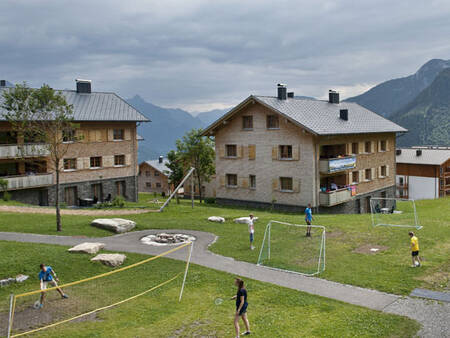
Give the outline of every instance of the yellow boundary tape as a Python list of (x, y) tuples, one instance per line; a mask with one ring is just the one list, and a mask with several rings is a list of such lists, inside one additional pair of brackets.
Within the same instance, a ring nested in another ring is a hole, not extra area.
[(17, 337), (33, 333), (59, 325), (94, 313), (100, 311), (116, 306), (131, 300), (141, 296), (156, 289), (165, 285), (171, 282), (180, 276), (182, 274), (181, 272), (176, 275), (170, 279), (152, 288), (141, 293), (120, 301), (85, 313), (75, 316), (71, 318), (60, 321), (46, 326), (28, 331), (13, 335), (10, 337)]

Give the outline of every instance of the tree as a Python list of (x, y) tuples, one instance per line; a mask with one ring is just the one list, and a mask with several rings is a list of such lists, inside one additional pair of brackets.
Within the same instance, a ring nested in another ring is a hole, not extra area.
[(214, 142), (209, 138), (201, 136), (202, 130), (200, 129), (192, 129), (183, 136), (181, 140), (176, 140), (177, 151), (177, 155), (185, 170), (187, 170), (191, 167), (195, 168), (194, 176), (198, 186), (200, 202), (202, 202), (202, 186), (204, 182), (209, 182), (210, 178), (215, 172), (215, 161)]
[[(169, 180), (169, 184), (173, 185), (176, 188), (181, 182), (184, 176), (184, 170), (183, 165), (177, 153), (173, 150), (171, 150), (167, 155), (168, 162), (166, 165), (169, 170), (170, 168), (170, 174), (168, 178)], [(177, 192), (176, 197), (177, 204), (179, 204), (179, 200)]]
[(5, 116), (6, 120), (10, 123), (13, 131), (17, 134), (19, 151), (23, 152), (25, 140), (34, 140), (42, 143), (49, 157), (47, 162), (49, 167), (55, 174), (55, 189), (56, 227), (58, 232), (62, 230), (61, 222), (59, 194), (60, 186), (60, 172), (62, 168), (62, 161), (68, 149), (70, 141), (75, 141), (75, 130), (78, 126), (73, 123), (73, 107), (67, 103), (65, 98), (62, 93), (56, 91), (44, 84), (41, 88), (37, 89), (29, 88), (26, 83), (23, 83), (3, 92), (4, 101), (2, 106), (7, 112)]

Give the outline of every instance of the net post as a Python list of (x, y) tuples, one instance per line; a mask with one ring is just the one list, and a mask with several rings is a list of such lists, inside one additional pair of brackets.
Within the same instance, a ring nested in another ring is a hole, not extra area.
[(263, 251), (264, 250), (264, 246), (266, 241), (266, 237), (268, 232), (269, 227), (271, 223), (272, 222), (269, 222), (266, 227), (264, 234), (263, 240), (260, 251), (257, 263), (257, 265), (260, 265)]
[(7, 333), (7, 338), (10, 338), (12, 329), (13, 321), (14, 302), (15, 298), (14, 299), (14, 294), (10, 294), (10, 304), (9, 315)]
[(271, 253), (270, 251), (271, 247), (270, 249), (271, 235), (271, 228), (272, 222), (270, 222), (269, 224), (268, 241), (268, 259), (270, 260)]
[(325, 271), (326, 267), (326, 230), (324, 227), (323, 240), (323, 247), (324, 249), (323, 254), (324, 252), (323, 259), (324, 264), (323, 267), (323, 271)]
[(190, 248), (188, 251), (188, 255), (185, 269), (182, 286), (180, 292), (179, 298), (179, 302), (181, 302), (182, 297), (185, 285), (185, 283), (187, 276), (189, 266), (192, 254), (193, 248), (193, 242), (191, 242), (190, 247)]

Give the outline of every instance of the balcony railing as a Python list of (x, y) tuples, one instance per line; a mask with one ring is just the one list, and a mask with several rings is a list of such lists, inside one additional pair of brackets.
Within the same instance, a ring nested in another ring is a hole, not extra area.
[(8, 183), (7, 190), (17, 190), (31, 188), (41, 187), (45, 186), (49, 186), (53, 184), (53, 175), (50, 173), (46, 173), (44, 174), (26, 175), (14, 176), (10, 176), (0, 177), (0, 179), (5, 179)]
[(21, 146), (17, 145), (0, 145), (0, 158), (16, 158), (31, 157), (35, 157), (48, 156), (49, 152), (47, 146), (43, 144), (26, 144)]
[(351, 192), (349, 189), (345, 188), (343, 189), (326, 192), (320, 192), (319, 199), (320, 205), (322, 206), (329, 207), (337, 205), (349, 201), (352, 197)]
[(334, 158), (324, 159), (320, 159), (319, 164), (319, 169), (321, 173), (331, 174), (332, 173), (344, 171), (352, 169), (356, 167), (356, 156), (345, 156), (347, 157)]

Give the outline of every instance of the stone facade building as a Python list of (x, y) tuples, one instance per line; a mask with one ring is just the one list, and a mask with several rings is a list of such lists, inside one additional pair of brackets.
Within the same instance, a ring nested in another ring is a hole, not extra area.
[[(120, 195), (131, 201), (137, 201), (137, 176), (138, 170), (136, 125), (140, 122), (148, 122), (147, 118), (114, 93), (92, 92), (90, 80), (76, 80), (76, 90), (61, 90), (67, 102), (73, 106), (74, 119), (77, 126), (72, 135), (67, 137), (67, 151), (60, 165), (62, 170), (60, 176), (60, 201), (69, 206), (78, 205), (84, 201), (96, 199), (100, 201)], [(0, 107), (0, 178), (6, 180), (13, 199), (33, 204), (44, 205), (53, 205), (55, 200), (54, 174), (50, 169), (48, 151), (45, 145), (17, 139), (4, 117), (5, 112)], [(9, 88), (0, 87), (0, 102), (2, 99), (2, 91)], [(23, 146), (19, 157), (18, 146), (21, 141)]]
[(169, 161), (161, 156), (158, 158), (160, 159), (141, 162), (139, 166), (138, 188), (139, 192), (156, 193), (160, 194), (162, 193), (169, 194), (171, 190), (168, 179), (170, 174), (170, 170), (166, 165)]
[(370, 212), (370, 197), (395, 197), (395, 146), (396, 134), (407, 130), (353, 102), (340, 102), (338, 93), (330, 91), (328, 101), (295, 98), (292, 92), (288, 94), (285, 86), (279, 85), (277, 97), (251, 96), (204, 130), (203, 136), (215, 136), (216, 156), (216, 178), (215, 182), (216, 200), (219, 204), (244, 205), (251, 207), (272, 207), (285, 210), (303, 210), (308, 203), (322, 212), (346, 212), (351, 213)]

